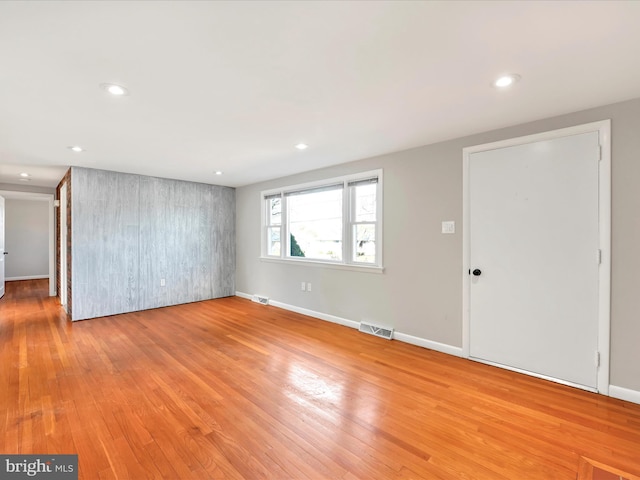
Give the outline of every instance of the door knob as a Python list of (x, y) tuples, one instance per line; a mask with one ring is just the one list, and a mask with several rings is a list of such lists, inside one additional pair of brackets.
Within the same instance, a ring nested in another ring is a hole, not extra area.
[(9, 252), (3, 252), (4, 255), (8, 255)]
[(480, 276), (482, 272), (481, 271), (480, 269), (474, 269), (473, 272), (472, 272), (474, 276)]

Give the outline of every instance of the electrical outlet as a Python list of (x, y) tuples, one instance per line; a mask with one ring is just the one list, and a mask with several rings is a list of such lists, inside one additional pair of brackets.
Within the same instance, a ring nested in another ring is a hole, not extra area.
[(309, 281), (309, 283), (307, 283), (307, 291), (310, 292), (312, 291), (312, 285)]
[(164, 287), (165, 285), (166, 287), (166, 282), (164, 278), (160, 279), (160, 286)]
[(301, 291), (305, 291), (306, 289), (306, 284), (305, 282), (301, 282)]

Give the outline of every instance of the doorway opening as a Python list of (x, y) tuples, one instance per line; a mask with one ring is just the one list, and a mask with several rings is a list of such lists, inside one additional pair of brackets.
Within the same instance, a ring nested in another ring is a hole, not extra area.
[[(0, 195), (7, 200), (16, 200), (31, 201), (46, 202), (47, 206), (47, 252), (49, 296), (55, 296), (57, 292), (56, 287), (56, 269), (55, 246), (55, 218), (54, 195), (52, 194), (24, 192), (18, 191), (0, 190)], [(8, 255), (11, 255), (10, 250)]]

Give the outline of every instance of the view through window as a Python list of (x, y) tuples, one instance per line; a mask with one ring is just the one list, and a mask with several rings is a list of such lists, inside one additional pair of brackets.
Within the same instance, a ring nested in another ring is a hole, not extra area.
[(265, 214), (263, 227), (265, 236), (263, 256), (285, 259), (318, 261), (331, 263), (358, 264), (365, 266), (381, 266), (381, 248), (380, 211), (382, 180), (381, 170), (358, 175), (329, 180), (309, 185), (293, 186), (274, 191), (263, 192)]

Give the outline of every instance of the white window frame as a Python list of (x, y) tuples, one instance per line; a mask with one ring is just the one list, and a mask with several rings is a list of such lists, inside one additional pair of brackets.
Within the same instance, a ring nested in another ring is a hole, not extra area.
[[(261, 260), (265, 261), (343, 269), (379, 273), (383, 273), (383, 173), (382, 169), (369, 171), (295, 185), (289, 185), (274, 189), (267, 190), (260, 192), (261, 224)], [(308, 190), (342, 183), (342, 209), (342, 261), (336, 261), (287, 256), (290, 246), (290, 234), (287, 214), (288, 207), (287, 200), (287, 193), (304, 190)], [(355, 222), (354, 216), (355, 210), (355, 196), (349, 183), (377, 177), (376, 204), (376, 222)], [(353, 229), (358, 223), (375, 224), (375, 230), (376, 264), (359, 262), (354, 258)], [(267, 196), (281, 195), (280, 256), (268, 255), (268, 210)]]

